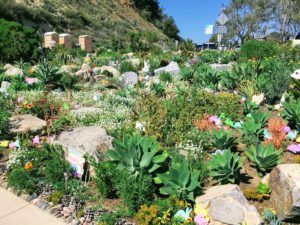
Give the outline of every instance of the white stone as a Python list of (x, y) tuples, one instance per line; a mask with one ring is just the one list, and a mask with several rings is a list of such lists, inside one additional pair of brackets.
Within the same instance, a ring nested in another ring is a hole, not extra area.
[(236, 225), (240, 224), (244, 222), (248, 225), (259, 225), (263, 222), (260, 216), (255, 207), (250, 205), (240, 190), (239, 186), (231, 184), (225, 185), (215, 186), (208, 189), (205, 194), (196, 198), (196, 205), (200, 205), (200, 206), (208, 211), (211, 222), (210, 224), (218, 224), (216, 223), (225, 224), (231, 224)]
[(261, 95), (254, 95), (252, 98), (252, 102), (258, 105), (260, 105), (264, 100), (264, 93), (259, 94)]
[(299, 223), (300, 219), (300, 164), (280, 164), (273, 169), (270, 174), (270, 182), (271, 194), (270, 199), (274, 206), (277, 214), (279, 218), (285, 220), (286, 222), (290, 222)]
[(178, 76), (180, 72), (180, 69), (177, 63), (172, 61), (173, 62), (170, 62), (168, 66), (160, 68), (155, 70), (154, 72), (156, 76), (160, 76), (158, 75), (163, 72), (168, 72), (172, 74), (174, 76)]
[(121, 80), (123, 85), (127, 87), (132, 86), (134, 86), (138, 81), (138, 75), (134, 72), (127, 72), (123, 74), (122, 73)]
[(25, 131), (29, 131), (36, 132), (42, 129), (46, 126), (46, 121), (40, 119), (36, 117), (29, 114), (24, 114), (26, 115), (16, 115), (11, 117), (10, 120), (10, 125), (11, 127), (10, 132), (15, 133), (20, 133)]

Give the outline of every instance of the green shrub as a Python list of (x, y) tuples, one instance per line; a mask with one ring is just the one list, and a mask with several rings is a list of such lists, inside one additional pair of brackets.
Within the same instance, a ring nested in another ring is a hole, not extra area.
[(47, 197), (47, 201), (51, 202), (55, 205), (61, 204), (60, 203), (62, 198), (64, 194), (63, 192), (58, 191), (54, 191), (51, 195)]
[(127, 61), (122, 61), (120, 65), (120, 68), (119, 69), (121, 74), (125, 73), (126, 72), (137, 72), (137, 70), (133, 64), (131, 62)]
[(180, 164), (174, 162), (170, 165), (168, 173), (162, 174), (158, 174), (155, 180), (157, 184), (161, 184), (163, 185), (160, 189), (160, 193), (163, 195), (176, 195), (180, 199), (194, 201), (194, 194), (198, 192), (200, 187), (200, 171), (195, 169), (190, 168), (187, 160), (183, 160)]
[(231, 131), (226, 132), (223, 127), (219, 130), (221, 131), (217, 131), (216, 129), (213, 129), (213, 146), (217, 149), (224, 150), (226, 149), (231, 150), (235, 150), (237, 147), (237, 139), (233, 136), (233, 132)]
[(40, 80), (38, 81), (44, 84), (46, 89), (54, 89), (58, 87), (61, 76), (60, 71), (59, 73), (59, 68), (55, 66), (50, 64), (48, 61), (44, 60), (38, 66), (38, 68), (35, 74), (36, 78), (37, 78)]
[(235, 121), (239, 121), (242, 116), (242, 107), (240, 103), (240, 96), (228, 93), (220, 93), (216, 94), (204, 92), (197, 88), (188, 89), (175, 99), (161, 99), (153, 95), (149, 95), (145, 94), (139, 97), (136, 102), (137, 116), (137, 120), (145, 122), (145, 127), (147, 135), (154, 135), (161, 141), (168, 145), (174, 146), (174, 143), (179, 143), (187, 139), (191, 130), (195, 129), (195, 125), (194, 123), (196, 119), (203, 118), (204, 114), (213, 115), (219, 115), (224, 112), (228, 117)]
[(230, 150), (222, 150), (224, 151), (214, 153), (212, 156), (211, 160), (209, 162), (210, 175), (217, 181), (221, 184), (234, 183), (235, 183), (240, 180), (241, 176), (240, 172), (244, 159), (243, 157), (239, 157), (237, 153), (233, 153), (232, 154)]
[(206, 63), (218, 63), (219, 61), (220, 54), (218, 50), (205, 50), (203, 51), (202, 51), (200, 56), (200, 60)]
[(243, 59), (247, 60), (255, 58), (257, 60), (261, 60), (266, 57), (271, 57), (277, 54), (279, 49), (278, 50), (278, 46), (275, 42), (269, 41), (250, 40), (243, 45), (242, 46), (240, 52), (240, 57)]
[(95, 169), (96, 181), (98, 189), (103, 197), (108, 198), (116, 198), (117, 196), (117, 186), (118, 178), (117, 180), (118, 175), (118, 171), (116, 169), (116, 165), (113, 163), (108, 161), (106, 162), (102, 162), (96, 163), (93, 159), (91, 164)]
[(261, 145), (252, 146), (245, 152), (247, 156), (252, 163), (256, 168), (260, 175), (264, 175), (272, 170), (279, 162), (280, 157), (282, 153), (282, 151), (280, 150), (276, 150), (272, 144), (265, 145), (259, 144)]
[(271, 59), (273, 58), (269, 59), (266, 59), (262, 61), (261, 70), (259, 75), (256, 81), (257, 90), (260, 92), (265, 94), (266, 102), (270, 104), (273, 104), (279, 101), (284, 93), (288, 88), (291, 81), (290, 76), (292, 72), (292, 70), (286, 66), (281, 62), (277, 59)]
[(11, 22), (0, 18), (0, 61), (5, 62), (11, 62), (20, 60), (21, 58), (25, 60), (30, 60), (33, 56), (35, 50), (39, 44), (39, 39), (37, 35), (34, 30), (28, 27), (25, 27), (20, 24), (16, 22)]
[(0, 113), (0, 136), (4, 138), (4, 137), (8, 135), (9, 127), (9, 117), (10, 115), (8, 111), (9, 105), (9, 98), (2, 93), (0, 93), (0, 106), (1, 104)]
[(129, 210), (133, 213), (138, 211), (141, 205), (146, 204), (146, 205), (151, 204), (154, 199), (154, 195), (156, 190), (154, 185), (152, 176), (148, 175), (140, 174), (136, 177), (132, 176), (124, 170), (122, 174), (120, 177), (117, 188), (118, 190), (118, 194), (123, 201), (123, 203), (127, 206)]

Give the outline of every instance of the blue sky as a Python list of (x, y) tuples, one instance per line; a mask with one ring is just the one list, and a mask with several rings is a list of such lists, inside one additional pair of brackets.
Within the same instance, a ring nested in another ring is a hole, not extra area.
[(180, 35), (184, 38), (188, 38), (192, 39), (196, 43), (202, 43), (208, 41), (210, 36), (204, 34), (206, 25), (214, 24), (219, 14), (221, 9), (222, 3), (227, 4), (228, 0), (159, 0), (160, 3), (166, 14), (171, 16), (175, 19), (176, 23), (180, 30)]

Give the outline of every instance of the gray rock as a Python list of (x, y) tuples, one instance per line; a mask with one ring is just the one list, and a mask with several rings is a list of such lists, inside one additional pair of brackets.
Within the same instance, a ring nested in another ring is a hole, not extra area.
[(5, 64), (7, 65), (4, 65), (3, 69), (6, 70), (13, 68), (15, 67), (10, 64)]
[(80, 223), (80, 221), (76, 219), (73, 219), (71, 223), (71, 225), (79, 225)]
[(4, 74), (8, 76), (18, 76), (16, 75), (24, 76), (24, 74), (22, 70), (18, 68), (11, 68), (7, 70), (6, 70)]
[(259, 225), (263, 222), (259, 214), (253, 205), (252, 207), (243, 195), (238, 185), (227, 184), (229, 185), (216, 186), (209, 188), (205, 193), (205, 194), (196, 198), (196, 205), (199, 205), (208, 211), (211, 222), (210, 224), (228, 224), (237, 225), (245, 221), (247, 225)]
[(10, 127), (11, 125), (10, 132), (13, 133), (20, 133), (26, 131), (36, 132), (41, 130), (46, 126), (46, 122), (45, 121), (38, 118), (29, 114), (24, 114), (26, 115), (15, 115), (10, 118)]
[(277, 214), (279, 218), (288, 222), (292, 222), (299, 223), (300, 219), (300, 164), (281, 164), (274, 168), (270, 174), (269, 183), (270, 181), (271, 194), (270, 199), (274, 206)]
[(3, 92), (7, 92), (10, 86), (10, 82), (4, 81), (2, 81), (1, 85), (1, 89)]
[(93, 70), (91, 68), (88, 64), (83, 64), (80, 70), (75, 73), (75, 75), (81, 79), (83, 79), (87, 77), (88, 77), (88, 73)]
[(121, 74), (120, 74), (119, 70), (116, 69), (116, 68), (109, 66), (102, 66), (101, 69), (101, 74), (104, 74), (104, 71), (107, 71), (112, 74), (114, 78), (119, 78)]
[(121, 78), (121, 82), (123, 86), (127, 87), (134, 86), (138, 81), (138, 75), (134, 72), (127, 72), (123, 74), (122, 74)]
[(180, 69), (177, 63), (172, 61), (173, 62), (170, 62), (168, 66), (160, 68), (155, 70), (154, 72), (156, 76), (160, 76), (158, 75), (163, 72), (168, 72), (172, 74), (174, 76), (178, 76), (180, 72)]
[(232, 64), (211, 64), (211, 66), (210, 64), (211, 68), (217, 71), (231, 70), (232, 68)]
[(76, 128), (71, 131), (66, 131), (61, 133), (58, 138), (54, 143), (61, 144), (66, 150), (70, 147), (75, 149), (83, 154), (88, 154), (95, 157), (102, 155), (103, 156), (108, 148), (112, 148), (112, 138), (108, 135), (106, 130), (100, 127), (96, 126), (92, 126), (88, 127), (84, 127)]

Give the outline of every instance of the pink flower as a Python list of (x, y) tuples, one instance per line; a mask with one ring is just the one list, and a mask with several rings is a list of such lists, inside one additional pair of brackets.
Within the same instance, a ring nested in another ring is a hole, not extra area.
[(32, 141), (33, 141), (34, 146), (35, 145), (39, 145), (40, 144), (40, 140), (39, 136), (35, 136)]
[(194, 222), (198, 225), (208, 225), (209, 224), (207, 220), (206, 219), (201, 216), (203, 215), (198, 215), (194, 218)]
[(12, 149), (16, 147), (15, 142), (11, 142), (9, 145), (9, 149)]
[(17, 101), (19, 104), (23, 101), (24, 97), (23, 96), (19, 96), (17, 100)]
[(49, 136), (47, 139), (48, 144), (52, 144), (55, 138), (55, 136)]
[(27, 84), (31, 85), (35, 83), (38, 83), (39, 80), (36, 78), (32, 78), (26, 77), (25, 80)]
[(289, 151), (295, 154), (296, 154), (300, 152), (300, 144), (292, 144), (288, 146), (287, 149)]
[(215, 123), (218, 121), (218, 116), (214, 115), (214, 116), (209, 117), (209, 121)]

